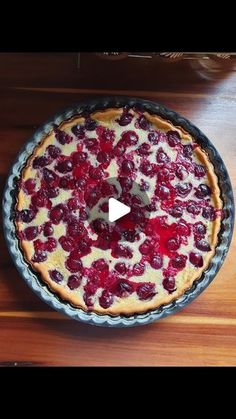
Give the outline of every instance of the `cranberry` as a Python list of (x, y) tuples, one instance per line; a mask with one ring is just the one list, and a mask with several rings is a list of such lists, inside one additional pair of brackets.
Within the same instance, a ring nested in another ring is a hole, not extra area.
[(64, 160), (60, 162), (59, 162), (56, 167), (57, 168), (55, 169), (61, 173), (66, 173), (71, 172), (73, 168), (73, 164), (72, 164), (71, 160)]
[(44, 226), (43, 233), (44, 231), (44, 236), (47, 237), (52, 235), (54, 231), (54, 230), (52, 226), (51, 222), (46, 222)]
[(187, 207), (187, 211), (192, 214), (194, 215), (198, 215), (200, 213), (201, 209), (200, 207), (193, 203), (189, 203)]
[(202, 199), (211, 194), (211, 190), (210, 187), (204, 184), (200, 184), (197, 189), (195, 193), (195, 196), (200, 199)]
[(149, 300), (155, 296), (156, 294), (155, 289), (155, 285), (154, 283), (146, 282), (147, 283), (143, 283), (139, 285), (138, 284), (136, 291), (138, 296), (140, 300)]
[(127, 160), (123, 160), (122, 165), (122, 171), (127, 174), (133, 173), (132, 172), (134, 169), (134, 165), (133, 161)]
[(187, 257), (184, 255), (178, 255), (174, 257), (171, 261), (172, 266), (177, 269), (183, 269), (185, 267), (186, 263), (186, 261)]
[(204, 176), (205, 176), (206, 172), (206, 171), (204, 167), (205, 166), (199, 165), (196, 164), (194, 168), (194, 173), (195, 177), (200, 178)]
[(83, 178), (80, 178), (76, 179), (75, 183), (75, 187), (77, 187), (80, 191), (85, 189), (86, 184), (86, 180)]
[(59, 190), (60, 189), (56, 187), (52, 188), (54, 187), (50, 187), (46, 189), (46, 194), (48, 198), (54, 198), (58, 196), (60, 192)]
[(56, 249), (57, 245), (57, 242), (55, 238), (51, 237), (49, 237), (49, 238), (45, 244), (45, 250), (50, 251), (48, 252), (52, 252)]
[(171, 208), (169, 210), (169, 214), (175, 218), (179, 218), (182, 217), (183, 213), (183, 208), (179, 205), (177, 204), (175, 205)]
[(38, 262), (36, 263), (44, 262), (47, 258), (47, 253), (45, 251), (41, 250), (37, 250), (34, 255), (32, 259), (33, 262)]
[(48, 199), (45, 195), (45, 192), (43, 191), (39, 191), (34, 195), (32, 196), (31, 201), (33, 205), (33, 206), (38, 207), (46, 207), (48, 203)]
[(170, 196), (170, 192), (169, 188), (163, 185), (158, 185), (156, 192), (156, 195), (160, 198), (158, 199), (164, 200), (168, 199)]
[(86, 152), (82, 152), (82, 151), (80, 152), (75, 152), (72, 157), (72, 159), (74, 166), (79, 165), (77, 164), (83, 163), (86, 159), (87, 161), (88, 154)]
[(136, 240), (137, 236), (136, 231), (134, 230), (127, 230), (123, 232), (123, 236), (126, 241), (130, 242), (134, 242)]
[(150, 148), (151, 148), (149, 144), (147, 143), (143, 143), (137, 150), (138, 154), (141, 155), (149, 155), (150, 153)]
[(122, 279), (121, 279), (117, 286), (116, 292), (115, 292), (117, 296), (124, 298), (125, 297), (129, 296), (133, 291), (133, 289), (132, 284)]
[(80, 259), (74, 259), (71, 257), (69, 257), (66, 262), (66, 266), (69, 271), (72, 272), (76, 272), (81, 271), (82, 267), (82, 263)]
[(176, 228), (176, 232), (181, 236), (188, 236), (192, 233), (191, 232), (189, 225), (186, 224), (180, 220), (181, 221), (177, 224)]
[(186, 144), (188, 145), (184, 145), (183, 148), (183, 153), (184, 157), (189, 158), (191, 158), (193, 152), (193, 148), (191, 144)]
[(186, 168), (182, 165), (180, 165), (178, 164), (175, 171), (176, 176), (181, 180), (183, 180), (187, 178), (188, 174), (188, 172)]
[(109, 128), (100, 127), (98, 128), (102, 128), (101, 133), (99, 133), (99, 135), (102, 141), (105, 142), (110, 142), (114, 140), (115, 134), (114, 130), (108, 129)]
[(46, 149), (47, 153), (48, 151), (49, 156), (53, 158), (54, 159), (56, 159), (61, 153), (61, 152), (60, 148), (53, 145), (49, 145)]
[(145, 266), (144, 263), (136, 263), (135, 265), (134, 263), (133, 269), (132, 271), (133, 275), (138, 276), (144, 275), (143, 274), (145, 270)]
[(36, 211), (34, 210), (25, 209), (23, 210), (22, 210), (18, 213), (19, 219), (25, 223), (29, 223), (30, 222), (34, 219), (36, 215)]
[(108, 152), (104, 151), (100, 151), (99, 153), (98, 151), (97, 157), (97, 161), (101, 163), (105, 163), (109, 162), (110, 158), (110, 156)]
[(44, 167), (50, 163), (49, 159), (45, 156), (40, 156), (42, 157), (35, 157), (33, 161), (33, 168), (36, 169)]
[(160, 269), (163, 265), (163, 259), (161, 255), (159, 254), (154, 254), (151, 259), (150, 264), (152, 268), (156, 269)]
[(202, 267), (203, 265), (203, 260), (202, 256), (198, 253), (195, 253), (191, 252), (189, 256), (189, 259), (192, 264), (196, 267)]
[(107, 213), (109, 210), (108, 204), (109, 203), (105, 202), (100, 206), (100, 209), (103, 211), (101, 212)]
[(210, 220), (211, 221), (215, 220), (216, 216), (216, 214), (215, 209), (211, 206), (203, 208), (202, 212), (202, 216), (206, 219)]
[(185, 198), (190, 192), (192, 188), (192, 184), (190, 183), (181, 183), (183, 184), (178, 184), (176, 185), (176, 189), (177, 195), (183, 198)]
[(24, 236), (26, 240), (30, 241), (35, 239), (38, 234), (38, 227), (30, 226), (32, 227), (27, 227), (24, 231)]
[(148, 130), (150, 126), (150, 124), (147, 120), (144, 115), (141, 115), (138, 119), (138, 124), (140, 128), (144, 130)]
[(168, 131), (167, 133), (167, 137), (168, 145), (169, 143), (170, 147), (174, 147), (178, 144), (180, 143), (180, 136), (178, 132), (176, 131)]
[(153, 131), (149, 133), (148, 134), (148, 140), (152, 143), (156, 145), (157, 143), (158, 145), (159, 139), (159, 135), (157, 131)]
[(120, 117), (120, 119), (116, 120), (120, 126), (125, 126), (131, 123), (133, 116), (132, 114), (124, 112)]
[(206, 233), (206, 227), (202, 222), (198, 222), (193, 225), (193, 231), (195, 235), (204, 236)]
[(130, 190), (132, 188), (133, 182), (131, 178), (129, 177), (124, 177), (120, 176), (118, 179), (120, 184), (122, 188), (122, 191), (126, 191), (126, 192)]
[(165, 277), (162, 284), (165, 290), (166, 290), (170, 293), (174, 292), (176, 290), (175, 283), (175, 278), (172, 276), (168, 276), (166, 277)]
[(85, 128), (81, 125), (77, 125), (73, 127), (72, 128), (71, 130), (74, 135), (80, 139), (83, 139), (85, 135)]
[(68, 237), (62, 236), (59, 238), (59, 242), (63, 249), (68, 252), (72, 251), (74, 247), (74, 243), (72, 239)]
[(107, 262), (103, 259), (102, 258), (97, 260), (92, 263), (92, 267), (98, 271), (101, 272), (109, 268)]
[(80, 274), (76, 274), (78, 275), (71, 275), (69, 276), (67, 284), (70, 289), (72, 290), (76, 289), (80, 286), (82, 279), (82, 275)]
[(97, 126), (97, 122), (94, 120), (90, 118), (86, 118), (85, 123), (85, 128), (86, 130), (91, 131), (95, 130), (96, 126)]
[(123, 146), (120, 142), (120, 144), (117, 144), (114, 148), (112, 154), (112, 155), (116, 157), (120, 157), (124, 154), (125, 150), (124, 144)]
[(175, 250), (179, 249), (180, 245), (179, 240), (176, 238), (171, 238), (166, 241), (166, 246), (169, 251), (177, 251)]
[(79, 222), (72, 222), (72, 223), (68, 225), (68, 235), (72, 237), (77, 237), (85, 234), (86, 231), (84, 226)]
[(154, 173), (154, 168), (152, 164), (148, 161), (144, 161), (140, 166), (140, 170), (144, 175), (148, 176), (152, 175), (153, 177)]
[(125, 263), (116, 263), (114, 267), (116, 271), (120, 273), (122, 275), (124, 275), (126, 273), (127, 269)]
[(157, 152), (156, 159), (158, 163), (163, 164), (169, 162), (170, 158), (167, 155), (162, 149), (161, 147)]
[(201, 238), (201, 239), (195, 241), (195, 245), (197, 248), (198, 249), (202, 251), (210, 251), (211, 249), (210, 245), (209, 244), (205, 239)]
[(72, 211), (78, 209), (80, 206), (80, 202), (79, 198), (70, 198), (67, 204), (67, 205), (69, 209), (70, 210)]
[(101, 196), (99, 188), (95, 188), (91, 190), (87, 190), (84, 195), (84, 198), (87, 205), (90, 209), (97, 204), (97, 203), (101, 197)]
[(107, 232), (109, 231), (109, 227), (107, 222), (103, 219), (99, 218), (97, 219), (95, 219), (92, 224), (94, 231), (98, 234), (105, 232)]
[(139, 138), (137, 134), (133, 131), (127, 131), (122, 134), (122, 136), (121, 141), (123, 145), (125, 145), (127, 147), (133, 145), (135, 145), (137, 143)]
[(159, 170), (157, 174), (157, 178), (159, 182), (165, 182), (169, 180), (174, 178), (173, 174), (171, 174), (169, 170), (166, 168), (162, 168), (164, 169)]
[(60, 188), (67, 189), (69, 189), (69, 185), (70, 179), (67, 177), (61, 177), (59, 181), (59, 184)]
[(150, 186), (150, 184), (146, 181), (145, 181), (142, 179), (141, 179), (139, 187), (140, 191), (144, 192), (148, 190), (149, 190)]
[(30, 194), (30, 195), (34, 193), (34, 191), (36, 184), (34, 180), (30, 178), (25, 181), (23, 186), (25, 191), (26, 191), (26, 193)]
[(91, 244), (90, 241), (89, 241), (84, 238), (83, 238), (81, 239), (80, 239), (77, 245), (77, 249), (84, 255), (89, 253), (91, 248)]
[(139, 246), (139, 250), (141, 254), (146, 255), (150, 253), (152, 249), (152, 245), (150, 241), (149, 240), (145, 240), (144, 243), (143, 243)]
[(113, 294), (109, 291), (108, 290), (104, 290), (99, 298), (99, 302), (100, 306), (104, 308), (104, 309), (108, 308), (113, 304), (114, 298)]
[(88, 215), (85, 209), (81, 208), (79, 212), (79, 218), (84, 221), (88, 219)]
[(95, 138), (89, 138), (85, 140), (84, 139), (84, 143), (87, 148), (91, 153), (95, 153), (97, 151), (98, 145), (98, 140)]
[(93, 167), (91, 166), (89, 170), (89, 176), (93, 179), (98, 180), (102, 178), (103, 174), (103, 170), (101, 168), (97, 167)]
[(73, 139), (72, 137), (64, 132), (57, 128), (54, 129), (55, 133), (55, 136), (58, 142), (63, 145), (70, 143)]
[(64, 206), (60, 204), (57, 205), (51, 209), (49, 216), (49, 217), (53, 224), (59, 224), (62, 219), (63, 219), (65, 211), (64, 210)]
[(112, 255), (115, 257), (132, 258), (133, 255), (131, 250), (129, 248), (119, 244), (116, 244), (115, 248), (113, 250)]
[(43, 178), (46, 183), (50, 186), (53, 187), (57, 181), (58, 179), (58, 177), (52, 170), (45, 168), (43, 170)]
[(52, 280), (53, 280), (58, 283), (59, 283), (63, 280), (63, 276), (59, 271), (55, 270), (50, 270), (49, 273), (50, 276)]

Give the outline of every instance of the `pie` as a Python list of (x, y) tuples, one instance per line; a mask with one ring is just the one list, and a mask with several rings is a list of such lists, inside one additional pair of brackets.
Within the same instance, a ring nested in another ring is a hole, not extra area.
[[(214, 167), (207, 154), (188, 132), (157, 115), (141, 111), (136, 108), (125, 107), (121, 108), (110, 108), (88, 114), (78, 114), (54, 127), (35, 148), (22, 172), (17, 195), (15, 224), (20, 245), (25, 259), (56, 296), (76, 307), (101, 314), (128, 315), (143, 313), (174, 301), (192, 286), (193, 282), (199, 280), (214, 256), (221, 224), (223, 204)], [(108, 201), (118, 187), (120, 191), (120, 199), (132, 209), (129, 214), (112, 224), (107, 221)], [(142, 197), (133, 192), (133, 183), (139, 185), (140, 193), (148, 195), (149, 203), (141, 206)], [(97, 218), (91, 219), (90, 215), (96, 207)], [(116, 179), (113, 185), (107, 179)]]

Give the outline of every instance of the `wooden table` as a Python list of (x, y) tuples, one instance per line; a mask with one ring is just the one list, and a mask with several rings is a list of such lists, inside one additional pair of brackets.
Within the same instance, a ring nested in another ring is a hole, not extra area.
[[(235, 261), (236, 243), (235, 235), (225, 263), (213, 282), (204, 293), (182, 311), (159, 322), (142, 327), (117, 330), (93, 327), (73, 321), (51, 309), (34, 295), (21, 278), (13, 264), (7, 250), (1, 229), (0, 244), (0, 364), (7, 365), (120, 365), (236, 365), (236, 265)], [(222, 156), (228, 169), (235, 190), (236, 184), (236, 73), (232, 68), (223, 74), (215, 73), (213, 81), (201, 80), (186, 63), (158, 65), (142, 60), (128, 59), (122, 62), (109, 63), (99, 59), (92, 54), (82, 54), (80, 71), (77, 67), (77, 53), (69, 54), (0, 54), (0, 184), (2, 192), (8, 171), (19, 149), (36, 128), (56, 112), (84, 98), (104, 94), (121, 94), (138, 96), (158, 101), (188, 118), (210, 138)]]

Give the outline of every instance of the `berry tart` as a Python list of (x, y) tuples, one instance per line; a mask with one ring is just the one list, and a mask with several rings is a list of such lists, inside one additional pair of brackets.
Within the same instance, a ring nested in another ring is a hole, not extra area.
[[(189, 133), (159, 116), (133, 108), (111, 108), (85, 115), (75, 115), (52, 129), (34, 150), (22, 172), (17, 195), (16, 214), (16, 226), (18, 239), (25, 259), (40, 276), (54, 294), (74, 306), (100, 314), (129, 315), (143, 313), (174, 301), (188, 290), (207, 268), (215, 254), (222, 217), (222, 202), (216, 174), (207, 154)], [(124, 201), (131, 209), (131, 213), (115, 223), (107, 223), (108, 201), (117, 186)], [(131, 194), (134, 181), (148, 195), (149, 203), (140, 210), (137, 205), (138, 197)], [(96, 206), (99, 217), (91, 220), (89, 214)], [(116, 178), (119, 185), (110, 185), (108, 178)]]

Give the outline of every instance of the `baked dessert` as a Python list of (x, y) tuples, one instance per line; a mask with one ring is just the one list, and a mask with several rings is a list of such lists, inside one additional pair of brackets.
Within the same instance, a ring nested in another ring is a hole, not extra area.
[[(130, 315), (145, 312), (171, 302), (183, 294), (206, 270), (214, 256), (222, 215), (222, 202), (217, 178), (208, 156), (189, 133), (158, 116), (132, 108), (124, 107), (97, 111), (89, 115), (76, 115), (57, 126), (48, 134), (34, 150), (22, 172), (17, 198), (15, 223), (20, 244), (25, 259), (55, 294), (72, 305), (101, 314)], [(131, 213), (113, 223), (107, 222), (108, 200), (119, 186), (121, 200), (131, 208)], [(140, 192), (145, 191), (149, 198), (149, 205), (140, 206), (140, 197), (133, 193), (133, 182), (139, 185)], [(90, 215), (95, 207), (97, 218), (91, 219)], [(111, 178), (118, 180), (114, 185), (107, 181)]]

